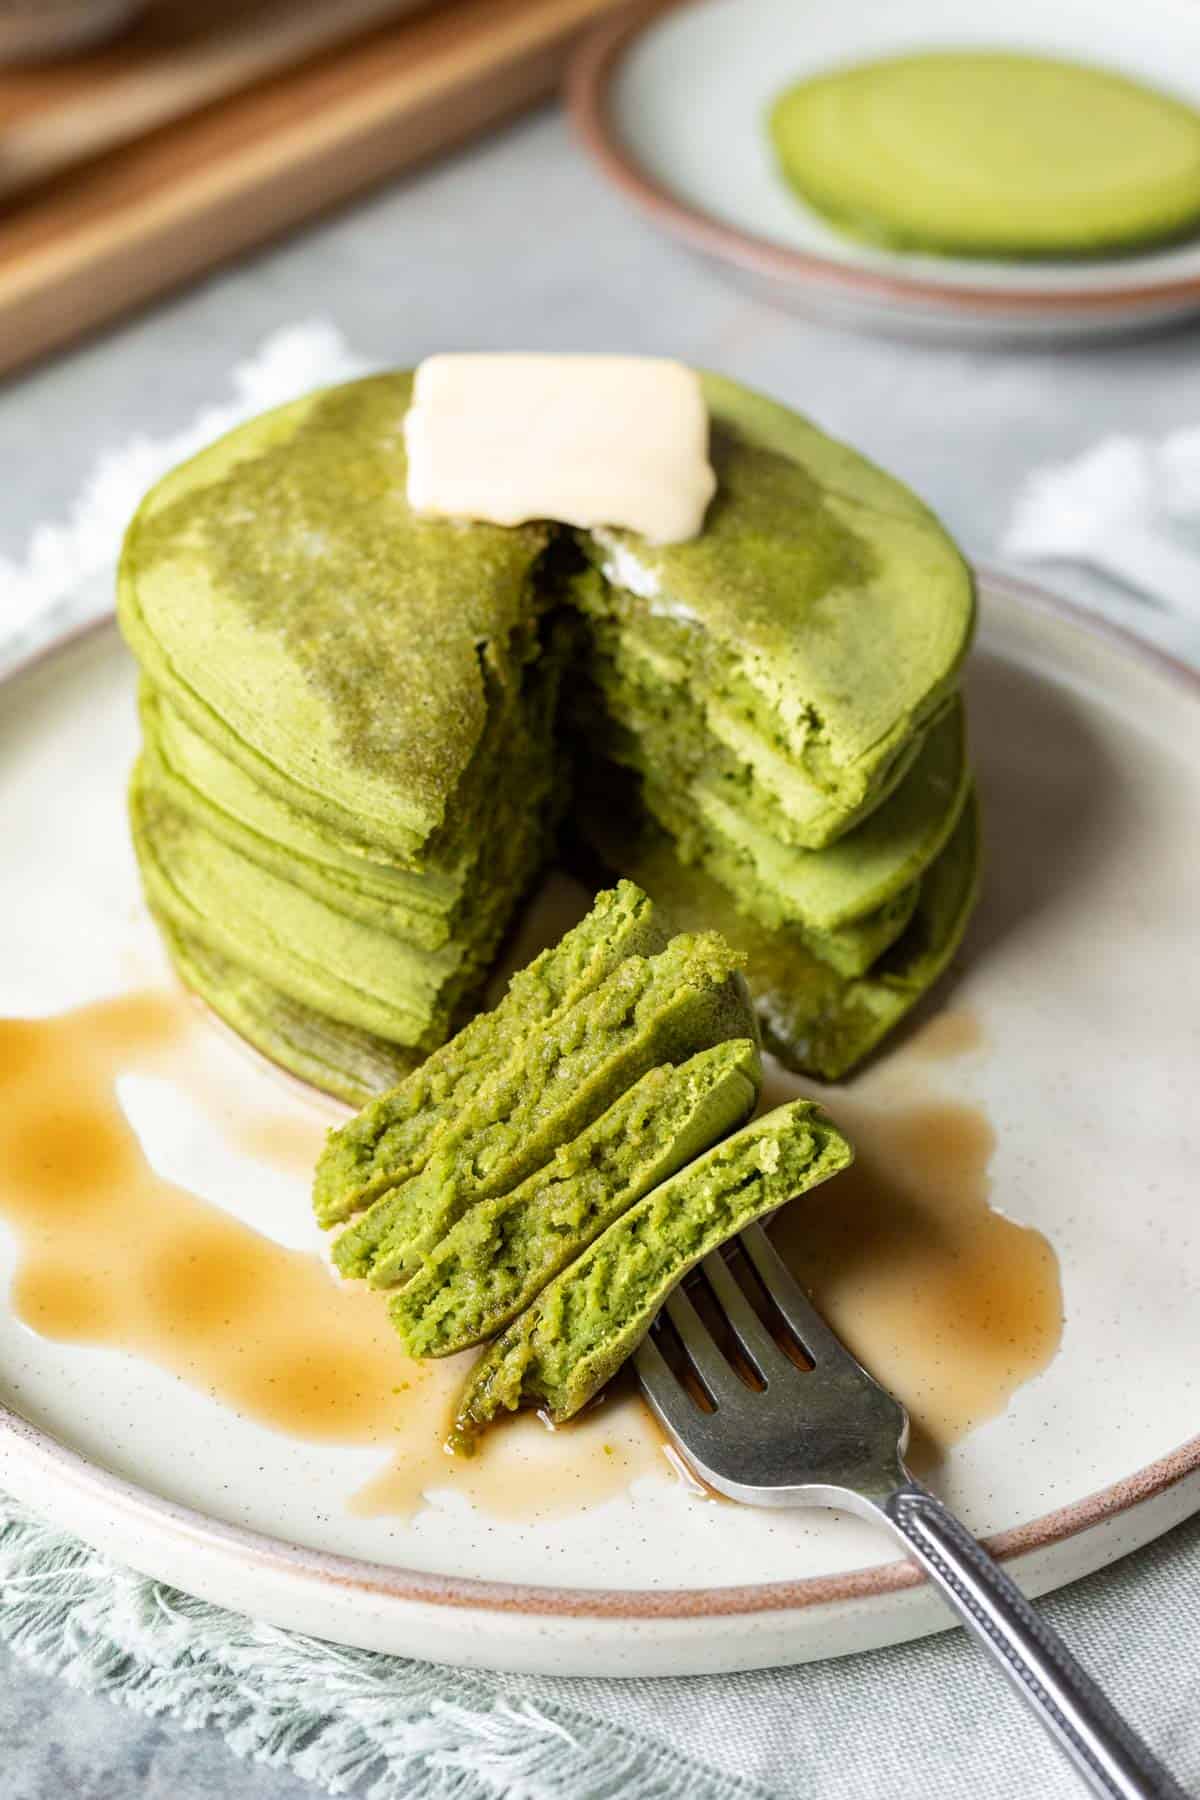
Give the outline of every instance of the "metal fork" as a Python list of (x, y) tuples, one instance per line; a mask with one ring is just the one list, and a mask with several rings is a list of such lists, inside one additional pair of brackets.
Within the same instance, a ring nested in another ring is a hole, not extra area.
[(890, 1530), (1019, 1692), (1095, 1794), (1106, 1800), (1188, 1800), (1181, 1787), (1145, 1746), (1010, 1579), (947, 1507), (910, 1474), (903, 1460), (909, 1432), (906, 1410), (849, 1353), (788, 1271), (761, 1226), (751, 1226), (739, 1242), (779, 1317), (812, 1366), (805, 1370), (782, 1348), (719, 1251), (700, 1265), (738, 1349), (763, 1385), (752, 1387), (719, 1346), (683, 1287), (675, 1289), (664, 1308), (704, 1392), (702, 1397), (674, 1370), (653, 1333), (644, 1340), (635, 1362), (651, 1407), (701, 1478), (720, 1493), (754, 1506), (839, 1506)]

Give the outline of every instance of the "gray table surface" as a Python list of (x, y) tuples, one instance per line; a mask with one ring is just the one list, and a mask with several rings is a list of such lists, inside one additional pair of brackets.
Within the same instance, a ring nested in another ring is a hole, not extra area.
[[(671, 354), (730, 373), (804, 410), (911, 483), (975, 555), (994, 550), (1023, 472), (1033, 464), (1067, 458), (1111, 431), (1157, 434), (1200, 419), (1200, 336), (1193, 330), (1092, 348), (997, 350), (933, 346), (857, 336), (816, 325), (752, 300), (652, 232), (590, 169), (555, 113), (542, 113), (360, 203), (0, 389), (0, 551), (19, 553), (34, 522), (63, 515), (99, 450), (141, 431), (166, 435), (226, 392), (228, 371), (277, 326), (320, 314), (334, 319), (364, 358), (406, 365), (435, 350), (482, 348), (606, 349)], [(0, 1651), (0, 1795), (5, 1800), (54, 1800), (136, 1794), (151, 1800), (286, 1800), (315, 1792), (306, 1783), (236, 1762), (214, 1734), (192, 1734), (71, 1692)]]

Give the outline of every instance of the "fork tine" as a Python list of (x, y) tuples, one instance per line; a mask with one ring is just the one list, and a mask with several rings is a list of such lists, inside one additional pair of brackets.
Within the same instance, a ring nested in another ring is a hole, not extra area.
[(655, 1411), (669, 1430), (681, 1438), (694, 1431), (701, 1414), (698, 1404), (674, 1373), (653, 1337), (647, 1333), (635, 1353), (635, 1364), (639, 1378)]
[(681, 1288), (676, 1288), (665, 1303), (665, 1310), (679, 1337), (697, 1373), (718, 1407), (746, 1398), (748, 1390), (710, 1334), (691, 1301)]
[(740, 1233), (740, 1241), (771, 1299), (816, 1366), (827, 1360), (854, 1361), (851, 1354), (821, 1316), (783, 1261), (761, 1225), (753, 1224)]
[(795, 1367), (775, 1342), (757, 1314), (719, 1249), (704, 1259), (701, 1267), (741, 1347), (766, 1381), (795, 1372)]

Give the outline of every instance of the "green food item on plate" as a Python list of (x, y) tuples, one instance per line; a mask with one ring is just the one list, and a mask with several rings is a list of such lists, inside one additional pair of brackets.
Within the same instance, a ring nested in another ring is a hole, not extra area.
[(473, 1206), (429, 1252), (411, 1281), (390, 1299), (390, 1317), (408, 1352), (417, 1357), (446, 1355), (479, 1343), (503, 1329), (542, 1289), (623, 1211), (746, 1119), (754, 1109), (762, 1083), (758, 1048), (752, 1041), (735, 1039), (701, 1052), (680, 1065), (653, 1067), (585, 1130), (512, 1191)]
[(420, 1060), (419, 1053), (339, 1023), (277, 991), (249, 966), (231, 960), (212, 946), (177, 929), (165, 915), (153, 913), (171, 960), (184, 984), (218, 1012), (234, 1031), (271, 1061), (303, 1081), (354, 1106), (360, 1106), (373, 1095), (402, 1081)]
[[(747, 907), (765, 923), (780, 923), (811, 932), (820, 954), (819, 937), (867, 920), (917, 882), (944, 847), (963, 809), (970, 783), (962, 702), (956, 697), (925, 737), (912, 768), (893, 794), (859, 825), (820, 852), (786, 846), (748, 819), (734, 802), (701, 780), (684, 800), (702, 836), (716, 840), (725, 856), (749, 865), (740, 886), (753, 884), (754, 897)], [(706, 860), (688, 855), (689, 830), (682, 807), (675, 826), (664, 814), (672, 799), (663, 795), (663, 811), (656, 806), (657, 789), (651, 780), (643, 780), (643, 795), (650, 811), (671, 829), (686, 860)]]
[[(899, 748), (876, 788), (851, 811), (839, 810), (784, 753), (740, 728), (735, 715), (723, 715), (723, 722), (746, 753), (744, 758), (710, 731), (711, 695), (707, 712), (702, 694), (694, 693), (681, 668), (667, 660), (649, 659), (612, 625), (592, 619), (586, 675), (572, 682), (565, 694), (565, 711), (576, 735), (598, 753), (682, 789), (702, 789), (721, 795), (753, 825), (788, 847), (821, 850), (848, 833), (896, 790), (918, 757), (929, 727), (919, 725)], [(587, 592), (581, 581), (571, 591)]]
[(458, 802), (475, 797), (462, 782), (488, 738), (489, 678), (502, 689), (515, 684), (536, 644), (532, 575), (549, 539), (545, 527), (505, 528), (417, 518), (407, 507), (402, 428), (412, 377), (395, 373), (319, 393), (251, 421), (165, 477), (147, 496), (129, 528), (122, 556), (118, 595), (122, 629), (151, 681), (188, 720), (267, 789), (345, 838), (412, 862), (457, 825)]
[(582, 796), (575, 823), (579, 836), (604, 867), (620, 866), (655, 893), (664, 917), (683, 930), (717, 929), (746, 955), (745, 971), (766, 1047), (791, 1069), (825, 1081), (838, 1081), (870, 1054), (942, 974), (960, 944), (977, 895), (979, 855), (978, 806), (971, 792), (947, 844), (920, 880), (912, 915), (902, 934), (863, 976), (848, 979), (815, 955), (800, 933), (766, 927), (740, 910), (732, 894), (703, 870), (682, 863), (669, 837), (627, 803), (614, 799), (611, 781), (601, 780)]
[(715, 932), (677, 935), (657, 956), (627, 956), (602, 984), (525, 1035), (502, 1070), (482, 1087), (435, 1142), (420, 1171), (396, 1188), (385, 1192), (334, 1242), (333, 1259), (342, 1274), (367, 1277), (374, 1286), (402, 1283), (469, 1206), (512, 1189), (591, 1123), (646, 1071), (661, 1063), (684, 1061), (697, 1050), (731, 1038), (757, 1037), (753, 1009), (739, 970), (741, 960)]
[[(341, 1274), (387, 1290), (391, 1320), (412, 1355), (447, 1355), (500, 1333), (473, 1373), (456, 1426), (465, 1441), (497, 1413), (532, 1398), (563, 1419), (579, 1409), (635, 1347), (670, 1285), (742, 1225), (845, 1166), (851, 1151), (817, 1106), (799, 1101), (747, 1126), (762, 1084), (758, 1022), (785, 1061), (831, 1078), (863, 1058), (946, 965), (975, 895), (976, 827), (957, 678), (975, 621), (971, 573), (937, 521), (905, 488), (789, 410), (715, 375), (703, 376), (718, 487), (698, 538), (659, 546), (623, 530), (569, 531), (550, 522), (512, 528), (414, 516), (407, 504), (403, 424), (412, 378), (403, 372), (345, 385), (251, 421), (158, 484), (131, 523), (118, 581), (121, 625), (141, 667), (142, 749), (130, 789), (131, 830), (146, 896), (179, 974), (238, 1032), (290, 1071), (362, 1106), (329, 1136), (314, 1177), (313, 1204)], [(516, 974), (492, 1011), (477, 1011), (517, 905), (551, 860), (563, 817), (617, 879), (576, 927)]]
[(703, 378), (712, 421), (711, 455), (719, 485), (700, 536), (688, 542), (655, 547), (627, 532), (594, 533), (584, 548), (605, 579), (572, 591), (578, 605), (615, 625), (619, 639), (654, 667), (661, 696), (686, 694), (700, 706), (709, 733), (773, 791), (819, 848), (861, 818), (894, 784), (896, 762), (947, 701), (973, 629), (974, 603), (971, 573), (932, 515), (909, 491), (789, 409), (711, 373)]
[[(975, 617), (971, 574), (937, 521), (905, 488), (797, 415), (716, 375), (702, 375), (719, 487), (697, 539), (656, 546), (627, 531), (572, 532), (548, 523), (510, 528), (414, 516), (407, 504), (403, 425), (412, 377), (396, 372), (331, 389), (247, 423), (157, 484), (130, 524), (119, 572), (120, 623), (142, 669), (143, 752), (133, 790), (134, 840), (145, 888), (177, 966), (220, 1015), (291, 1068), (329, 1069), (331, 1090), (345, 1095), (375, 1063), (363, 1044), (388, 1043), (402, 1062), (434, 1052), (475, 1010), (517, 906), (549, 861), (567, 793), (566, 725), (591, 755), (625, 762), (644, 778), (634, 810), (652, 813), (700, 875), (716, 877), (747, 916), (798, 937), (839, 978), (865, 977), (907, 932), (923, 877), (949, 832), (967, 780), (955, 686)], [(431, 1142), (420, 1106), (404, 1125), (387, 1112), (381, 1109), (379, 1162), (343, 1179), (325, 1163), (317, 1212), (335, 1223), (417, 1172)], [(325, 1046), (310, 1055), (296, 1021), (318, 1019), (347, 1034), (346, 1072)]]
[(839, 1172), (853, 1161), (850, 1146), (817, 1104), (799, 1099), (761, 1117), (704, 1154), (625, 1211), (580, 1256), (557, 1275), (480, 1358), (469, 1377), (457, 1407), (452, 1442), (468, 1450), (477, 1434), (500, 1413), (530, 1402), (545, 1408), (556, 1424), (573, 1416), (602, 1388), (643, 1338), (668, 1292), (702, 1258), (758, 1218)]
[(249, 861), (291, 883), (329, 906), (418, 948), (432, 950), (488, 932), (506, 858), (550, 810), (552, 770), (542, 733), (527, 733), (509, 745), (506, 774), (523, 801), (519, 809), (498, 802), (470, 845), (445, 853), (420, 872), (357, 856), (321, 833), (283, 801), (255, 787), (243, 771), (192, 730), (157, 692), (144, 683), (141, 699), (144, 779), (181, 811)]
[[(649, 780), (642, 782), (641, 797), (645, 810), (674, 838), (676, 851), (684, 863), (698, 866), (722, 884), (734, 898), (739, 909), (769, 926), (790, 929), (816, 956), (847, 977), (862, 974), (902, 932), (915, 906), (919, 884), (915, 880), (894, 891), (887, 900), (870, 912), (826, 929), (806, 922), (794, 890), (787, 891), (788, 863), (796, 857), (822, 856), (827, 853), (789, 851), (759, 838), (749, 853), (737, 839), (718, 829), (708, 829), (708, 818), (698, 818), (686, 797)], [(744, 826), (734, 813), (730, 829), (741, 837)]]
[(895, 249), (972, 257), (1017, 258), (1077, 257), (1128, 252), (1187, 235), (1200, 227), (1200, 111), (1179, 98), (1110, 70), (1051, 57), (994, 50), (946, 49), (861, 62), (803, 79), (781, 92), (769, 111), (769, 134), (781, 173), (791, 187), (838, 228), (852, 236)]
[(377, 1096), (357, 1117), (330, 1134), (314, 1176), (314, 1206), (319, 1223), (328, 1226), (345, 1220), (383, 1192), (410, 1178), (423, 1166), (439, 1136), (456, 1121), (466, 1105), (517, 1056), (527, 1033), (597, 989), (628, 955), (648, 956), (666, 947), (669, 936), (648, 896), (629, 881), (620, 881), (612, 890), (598, 895), (589, 914), (559, 941), (514, 975), (499, 1006), (474, 1018), (450, 1041), (437, 1050), (402, 1084)]
[[(132, 836), (145, 889), (155, 913), (166, 917), (177, 931), (206, 943), (231, 961), (246, 963), (281, 993), (345, 1026), (420, 1050), (431, 1050), (443, 1041), (478, 994), (490, 968), (504, 920), (495, 920), (490, 942), (452, 943), (431, 951), (403, 942), (345, 911), (337, 911), (295, 883), (249, 859), (178, 808), (154, 786), (152, 771), (142, 762), (135, 771), (130, 802)], [(541, 845), (527, 835), (513, 836), (510, 846), (523, 886), (541, 861)]]

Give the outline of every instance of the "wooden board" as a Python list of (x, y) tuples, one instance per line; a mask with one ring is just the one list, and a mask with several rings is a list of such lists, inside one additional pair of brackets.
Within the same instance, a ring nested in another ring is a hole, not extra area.
[[(118, 37), (89, 53), (0, 71), (0, 202), (9, 202), (70, 169), (170, 124), (371, 29), (418, 10), (423, 0), (147, 0), (146, 7)], [(4, 10), (0, 0), (0, 51), (3, 46)]]
[[(431, 156), (552, 92), (567, 54), (586, 27), (615, 9), (614, 0), (444, 0), (443, 4), (359, 34), (292, 67), (245, 87), (246, 64), (207, 45), (207, 58), (179, 56), (176, 36), (167, 72), (175, 100), (162, 95), (163, 63), (138, 35), (77, 65), (0, 76), (0, 170), (4, 169), (6, 136), (21, 129), (26, 159), (21, 181), (10, 164), (10, 198), (0, 202), (0, 375), (32, 359), (391, 174)], [(48, 122), (52, 114), (77, 143), (124, 109), (108, 106), (115, 83), (124, 85), (155, 129), (103, 150), (71, 148)], [(239, 56), (254, 48), (244, 19), (256, 9), (279, 20), (278, 0), (186, 0), (186, 6), (235, 25)], [(28, 187), (40, 121), (40, 150), (61, 172)], [(200, 92), (217, 63), (225, 83)], [(340, 0), (315, 0), (328, 13)], [(352, 0), (361, 11), (380, 0)]]

